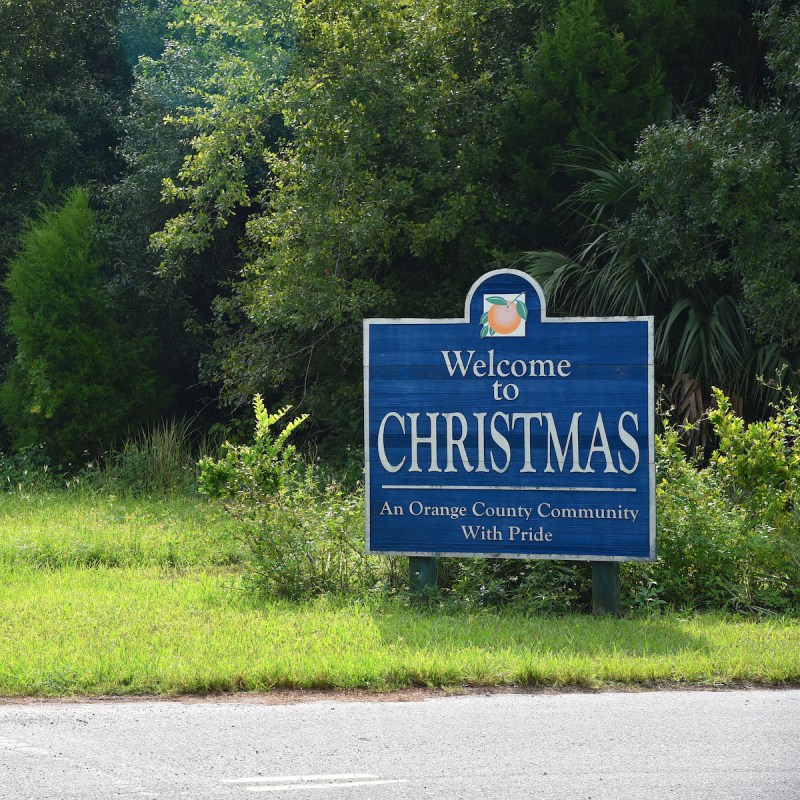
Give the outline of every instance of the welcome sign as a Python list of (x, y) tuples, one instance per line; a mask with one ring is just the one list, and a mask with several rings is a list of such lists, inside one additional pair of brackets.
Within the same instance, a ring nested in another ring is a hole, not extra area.
[(367, 552), (419, 556), (473, 556), (621, 561), (655, 559), (653, 318), (547, 318), (542, 290), (529, 275), (511, 269), (485, 274), (467, 293), (464, 319), (372, 319), (364, 321)]

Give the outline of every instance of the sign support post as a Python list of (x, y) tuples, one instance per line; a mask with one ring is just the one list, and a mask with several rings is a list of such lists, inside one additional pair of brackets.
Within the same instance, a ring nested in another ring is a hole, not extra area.
[(598, 616), (606, 614), (610, 614), (617, 618), (621, 617), (620, 602), (620, 569), (619, 562), (599, 561), (591, 561), (592, 573), (592, 613)]
[(438, 589), (437, 570), (437, 559), (433, 557), (409, 556), (409, 590), (412, 598), (418, 601), (425, 599)]

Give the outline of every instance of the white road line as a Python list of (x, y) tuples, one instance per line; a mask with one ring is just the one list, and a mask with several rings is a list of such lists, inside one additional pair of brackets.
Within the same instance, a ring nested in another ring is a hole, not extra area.
[(266, 777), (260, 776), (244, 778), (228, 779), (220, 781), (223, 783), (233, 784), (262, 783), (271, 782), (275, 783), (292, 782), (325, 781), (334, 780), (377, 779), (377, 775), (366, 773), (347, 773), (345, 774), (294, 775), (280, 776), (272, 776)]
[(392, 784), (408, 783), (408, 780), (400, 779), (392, 780), (371, 780), (321, 783), (308, 783), (304, 782), (273, 786), (250, 786), (246, 787), (249, 792), (273, 792), (302, 789), (331, 789), (343, 787), (366, 786), (372, 786)]

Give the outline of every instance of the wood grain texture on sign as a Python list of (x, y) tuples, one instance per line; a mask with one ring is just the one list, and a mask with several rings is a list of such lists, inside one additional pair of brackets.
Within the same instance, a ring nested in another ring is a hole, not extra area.
[[(652, 317), (585, 319), (547, 318), (542, 290), (530, 276), (512, 269), (485, 274), (469, 291), (462, 320), (373, 319), (364, 321), (365, 429), (368, 551), (408, 555), (442, 555), (603, 560), (653, 560), (655, 556), (653, 331)], [(493, 303), (502, 307), (497, 329), (516, 327), (510, 335), (487, 330), (487, 310)]]

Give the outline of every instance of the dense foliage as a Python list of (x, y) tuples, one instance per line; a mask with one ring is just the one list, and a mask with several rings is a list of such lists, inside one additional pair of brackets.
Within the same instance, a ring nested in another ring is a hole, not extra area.
[(659, 563), (630, 569), (631, 576), (647, 582), (649, 602), (749, 610), (784, 610), (798, 605), (800, 585), (800, 542), (797, 511), (800, 457), (797, 397), (788, 397), (777, 407), (774, 419), (747, 424), (732, 409), (729, 399), (716, 389), (717, 406), (709, 418), (720, 443), (707, 468), (687, 461), (676, 430), (670, 428), (658, 441), (658, 468)]
[[(692, 380), (723, 385), (736, 395), (755, 385), (751, 375), (790, 360), (798, 328), (792, 303), (767, 304), (772, 284), (782, 280), (780, 296), (792, 297), (794, 126), (796, 17), (774, 2), (758, 15), (748, 2), (671, 0), (458, 0), (454, 2), (203, 0), (60, 0), (56, 3), (0, 3), (0, 123), (3, 127), (0, 259), (8, 259), (20, 245), (20, 225), (41, 200), (53, 207), (72, 184), (91, 182), (93, 203), (105, 212), (112, 230), (101, 279), (117, 317), (149, 336), (161, 379), (171, 383), (177, 412), (209, 411), (215, 399), (240, 408), (257, 392), (277, 403), (296, 401), (314, 416), (311, 432), (336, 450), (359, 441), (360, 319), (366, 315), (448, 316), (458, 311), (466, 287), (490, 265), (513, 262), (519, 252), (563, 246), (575, 224), (558, 207), (581, 180), (563, 165), (575, 146), (599, 146), (623, 160), (622, 181), (636, 187), (637, 203), (607, 210), (626, 265), (647, 249), (658, 287), (639, 300), (645, 311), (669, 317), (660, 357), (665, 382)], [(696, 319), (701, 330), (737, 329), (702, 346), (682, 339)], [(594, 272), (589, 267), (564, 278), (577, 292)], [(739, 294), (728, 291), (731, 271), (746, 271)], [(697, 251), (697, 262), (676, 267), (675, 252)], [(712, 194), (717, 216), (707, 224), (698, 220)], [(717, 62), (728, 72), (721, 88), (711, 67)], [(710, 366), (695, 353), (722, 353)], [(615, 311), (614, 297), (599, 301)]]
[[(492, 257), (491, 227), (503, 214), (504, 201), (490, 177), (498, 164), (498, 137), (503, 99), (512, 80), (520, 30), (530, 37), (539, 13), (504, 0), (468, 0), (450, 4), (430, 2), (399, 4), (387, 0), (361, 5), (331, 0), (320, 0), (294, 6), (294, 47), (290, 70), (274, 102), (292, 136), (266, 157), (271, 174), (264, 210), (248, 222), (247, 261), (232, 298), (218, 306), (221, 335), (216, 342), (216, 369), (229, 399), (240, 402), (260, 389), (301, 395), (318, 423), (347, 441), (356, 440), (359, 421), (351, 412), (359, 397), (360, 321), (363, 316), (388, 310), (413, 315), (451, 312), (463, 287)], [(245, 325), (226, 335), (237, 315), (244, 315)]]
[[(397, 5), (389, 0), (360, 6), (330, 0), (302, 5), (296, 12), (296, 46), (289, 75), (276, 99), (293, 138), (268, 161), (274, 174), (269, 205), (249, 222), (249, 258), (232, 299), (218, 306), (225, 315), (244, 313), (247, 325), (217, 339), (218, 369), (227, 396), (238, 402), (257, 391), (283, 389), (313, 411), (316, 423), (350, 441), (358, 437), (358, 420), (350, 413), (359, 393), (360, 320), (364, 315), (447, 316), (458, 311), (465, 289), (499, 254), (553, 239), (560, 226), (552, 211), (566, 185), (555, 166), (566, 145), (599, 137), (627, 150), (644, 124), (664, 116), (672, 91), (684, 92), (695, 77), (669, 47), (680, 48), (675, 38), (656, 41), (651, 32), (681, 24), (691, 33), (705, 20), (679, 3), (669, 3), (647, 13), (636, 5), (578, 1), (523, 5), (502, 0)], [(710, 68), (709, 52), (696, 55), (694, 69)], [(630, 30), (632, 46), (616, 20)]]
[(1, 0), (0, 5), (0, 181), (0, 262), (5, 261), (15, 250), (25, 217), (38, 213), (37, 203), (55, 203), (66, 188), (92, 180), (110, 180), (118, 167), (113, 152), (123, 102), (127, 88), (129, 72), (118, 43), (118, 12), (121, 0), (31, 0)]
[[(550, 312), (656, 315), (658, 375), (682, 421), (702, 419), (716, 385), (724, 389), (705, 425), (704, 464), (685, 459), (672, 428), (660, 439), (662, 560), (657, 566), (631, 567), (632, 602), (782, 608), (796, 599), (793, 404), (772, 408), (764, 377), (796, 388), (800, 356), (800, 191), (800, 10), (782, 0), (365, 0), (0, 0), (0, 268), (6, 292), (0, 299), (3, 439), (17, 452), (2, 461), (14, 482), (46, 457), (55, 467), (117, 444), (97, 471), (118, 482), (160, 493), (186, 470), (196, 441), (173, 447), (162, 414), (198, 416), (191, 431), (220, 423), (230, 432), (250, 429), (237, 414), (258, 393), (274, 408), (293, 402), (311, 417), (304, 444), (343, 463), (361, 443), (361, 319), (366, 316), (448, 317), (460, 313), (466, 288), (489, 267), (522, 263), (545, 285)], [(256, 444), (228, 447), (212, 494), (225, 495), (261, 556), (263, 582), (295, 596), (372, 574), (355, 552), (358, 493), (346, 494), (295, 455), (280, 464), (289, 487), (228, 483), (256, 448), (276, 439), (259, 422)], [(588, 582), (581, 569), (558, 564), (446, 564), (442, 578), (449, 591), (493, 603), (512, 595), (543, 608), (556, 596), (581, 606)], [(144, 432), (122, 444), (128, 430)]]
[(532, 273), (542, 282), (559, 308), (576, 313), (657, 315), (657, 360), (682, 418), (697, 418), (709, 402), (711, 385), (725, 386), (751, 414), (765, 414), (767, 396), (758, 376), (774, 378), (776, 370), (794, 386), (800, 351), (800, 304), (798, 300), (798, 239), (800, 235), (800, 126), (798, 122), (798, 86), (800, 79), (800, 13), (797, 9), (783, 16), (776, 5), (757, 18), (763, 41), (769, 46), (766, 90), (753, 101), (736, 88), (727, 70), (717, 69), (717, 87), (707, 107), (644, 130), (633, 158), (622, 161), (602, 152), (578, 162), (586, 181), (570, 202), (582, 222), (574, 256), (539, 251), (526, 257)]

